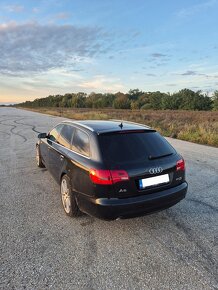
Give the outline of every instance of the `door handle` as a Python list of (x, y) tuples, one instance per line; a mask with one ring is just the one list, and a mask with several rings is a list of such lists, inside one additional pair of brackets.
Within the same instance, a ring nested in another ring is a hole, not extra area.
[(63, 160), (64, 158), (64, 156), (62, 155), (60, 155), (60, 159)]

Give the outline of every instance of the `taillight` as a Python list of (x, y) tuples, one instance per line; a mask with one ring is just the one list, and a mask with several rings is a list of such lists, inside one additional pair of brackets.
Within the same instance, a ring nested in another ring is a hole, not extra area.
[(93, 183), (98, 184), (112, 184), (112, 180), (111, 175), (109, 170), (101, 170), (91, 169), (89, 173), (90, 173), (90, 177)]
[(181, 160), (177, 161), (176, 166), (176, 171), (182, 170), (183, 172), (185, 169), (185, 163), (183, 159), (179, 159)]
[(128, 173), (124, 170), (110, 170), (111, 175), (113, 183), (115, 183), (123, 181), (129, 180), (129, 178)]
[(89, 173), (90, 173), (90, 178), (92, 181), (92, 182), (96, 184), (109, 185), (119, 182), (129, 180), (129, 177), (126, 171), (122, 170), (105, 170), (91, 169)]

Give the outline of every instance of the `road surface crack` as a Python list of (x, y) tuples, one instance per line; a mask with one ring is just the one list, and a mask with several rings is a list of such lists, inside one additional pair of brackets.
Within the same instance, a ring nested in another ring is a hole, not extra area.
[(11, 136), (11, 134), (3, 131), (0, 131), (0, 133), (10, 136)]
[[(6, 121), (11, 121), (15, 122), (13, 121), (15, 120), (9, 119), (5, 120), (1, 120), (0, 123), (0, 124), (4, 126), (8, 126), (11, 127), (10, 132), (14, 135), (16, 135), (22, 138), (24, 141), (25, 143), (27, 140), (28, 139), (24, 136), (16, 132), (13, 131), (18, 127), (16, 125), (6, 124), (2, 123)], [(9, 134), (8, 132), (7, 134)]]
[(24, 119), (25, 118), (21, 118), (23, 119), (15, 120), (14, 123), (22, 125), (25, 125), (31, 127), (32, 131), (36, 132), (37, 133), (42, 133), (34, 128), (36, 128), (36, 126), (30, 124), (18, 122), (19, 121)]
[(186, 200), (192, 202), (197, 203), (205, 207), (207, 207), (216, 212), (218, 212), (218, 208), (207, 203), (203, 201), (191, 198), (187, 198)]

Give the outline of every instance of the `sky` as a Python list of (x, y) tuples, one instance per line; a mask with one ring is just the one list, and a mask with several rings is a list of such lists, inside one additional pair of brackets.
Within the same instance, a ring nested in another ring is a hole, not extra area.
[(131, 89), (137, 88), (144, 91), (151, 91), (174, 92), (184, 88), (199, 90), (210, 94), (218, 88), (218, 0), (185, 0), (181, 1), (167, 0), (81, 0), (28, 0), (20, 1), (0, 0), (0, 102), (21, 102), (50, 95), (77, 92), (127, 92)]

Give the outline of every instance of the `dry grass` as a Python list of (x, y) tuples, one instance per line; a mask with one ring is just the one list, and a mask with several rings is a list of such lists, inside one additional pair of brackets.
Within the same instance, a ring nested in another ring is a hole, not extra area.
[(210, 145), (218, 147), (218, 112), (204, 111), (163, 111), (141, 110), (126, 110), (104, 109), (96, 110), (98, 109), (81, 109), (59, 108), (35, 108), (33, 109), (27, 109), (39, 112), (69, 118), (80, 120), (85, 119), (95, 119), (99, 120), (116, 119), (127, 120), (148, 125), (154, 128), (165, 136), (167, 136), (197, 143)]

